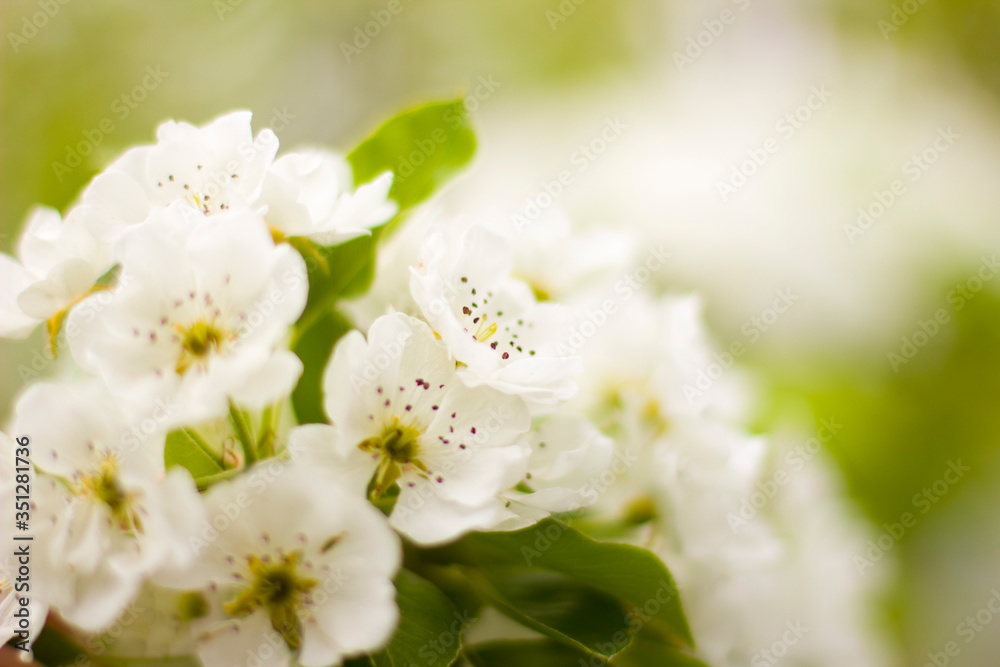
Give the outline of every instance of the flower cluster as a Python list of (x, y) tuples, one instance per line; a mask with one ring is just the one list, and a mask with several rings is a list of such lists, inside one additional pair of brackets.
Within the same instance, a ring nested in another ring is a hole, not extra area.
[[(350, 159), (318, 148), (278, 155), (278, 138), (268, 130), (252, 135), (249, 112), (236, 112), (201, 127), (168, 121), (158, 129), (156, 144), (132, 148), (95, 177), (66, 215), (42, 207), (31, 213), (15, 258), (0, 254), (0, 335), (23, 339), (44, 322), (52, 352), (67, 346), (53, 379), (31, 384), (18, 400), (0, 460), (4, 531), (12, 526), (14, 437), (31, 439), (30, 526), (33, 537), (30, 632), (10, 620), (20, 602), (0, 570), (0, 639), (34, 641), (48, 615), (73, 632), (90, 633), (89, 650), (155, 658), (196, 654), (207, 667), (237, 663), (321, 667), (385, 648), (402, 621), (396, 586), (405, 554), (434, 549), (474, 532), (518, 531), (553, 515), (618, 528), (617, 538), (645, 544), (664, 560), (680, 582), (703, 656), (722, 666), (751, 658), (745, 637), (766, 637), (777, 617), (744, 606), (745, 589), (794, 565), (794, 555), (767, 519), (734, 534), (731, 516), (762, 474), (767, 443), (742, 434), (731, 418), (740, 391), (721, 381), (707, 391), (694, 388), (696, 375), (709, 361), (694, 300), (637, 294), (638, 284), (601, 289), (632, 250), (618, 234), (571, 236), (560, 218), (527, 230), (498, 223), (448, 224), (419, 214), (407, 222), (391, 169), (366, 177)], [(731, 634), (730, 617), (761, 631)], [(355, 287), (367, 270), (375, 275), (370, 290)], [(128, 626), (115, 642), (104, 641), (115, 624)], [(135, 607), (153, 608), (145, 621), (135, 619)], [(575, 255), (556, 270), (567, 247)], [(846, 649), (842, 660), (864, 664)]]

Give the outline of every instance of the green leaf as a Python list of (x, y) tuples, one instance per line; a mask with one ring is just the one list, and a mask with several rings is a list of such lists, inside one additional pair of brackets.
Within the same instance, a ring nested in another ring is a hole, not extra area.
[(588, 667), (598, 667), (611, 664), (602, 658), (548, 639), (510, 640), (486, 642), (464, 648), (463, 653), (467, 660), (476, 667), (576, 667), (582, 665)]
[[(471, 619), (459, 613), (449, 599), (431, 583), (404, 568), (395, 581), (401, 617), (399, 625), (389, 643), (383, 650), (364, 658), (372, 667), (405, 667), (418, 664), (430, 667), (446, 667), (454, 662), (461, 646), (461, 636)], [(358, 660), (350, 662), (360, 665), (366, 664)]]
[(393, 171), (394, 177), (390, 195), (399, 205), (401, 212), (425, 200), (470, 161), (476, 150), (476, 139), (463, 102), (460, 100), (427, 104), (404, 112), (387, 121), (347, 156), (352, 166), (356, 185), (366, 183), (387, 170)]
[(164, 462), (167, 469), (177, 466), (182, 466), (189, 471), (196, 482), (210, 478), (226, 471), (218, 457), (196, 433), (188, 429), (181, 429), (170, 432), (167, 436), (164, 453)]
[(292, 405), (299, 424), (314, 423), (326, 423), (326, 418), (322, 403), (322, 378), (325, 367), (337, 340), (353, 327), (351, 322), (337, 311), (327, 313), (304, 332), (293, 345), (293, 350), (303, 363), (303, 373), (292, 395)]
[(676, 585), (668, 569), (656, 555), (638, 546), (617, 543), (599, 542), (554, 519), (547, 519), (534, 526), (513, 532), (474, 533), (451, 545), (424, 553), (423, 558), (472, 566), (485, 571), (499, 567), (527, 567), (556, 573), (597, 589), (628, 603), (629, 607), (628, 623), (642, 630), (645, 635), (672, 646), (693, 646), (694, 642), (683, 610)]
[(510, 568), (505, 567), (486, 570), (472, 574), (477, 589), (496, 609), (525, 626), (586, 653), (610, 657), (624, 649), (631, 642), (632, 632), (627, 621), (630, 609), (625, 603), (613, 596), (587, 585), (557, 574), (527, 567)]
[(646, 640), (643, 635), (639, 635), (623, 652), (614, 658), (611, 664), (623, 667), (707, 667), (702, 661), (657, 642)]
[(306, 262), (309, 282), (309, 293), (306, 307), (296, 326), (297, 335), (301, 335), (333, 309), (338, 299), (360, 295), (367, 291), (374, 276), (375, 249), (380, 231), (376, 229), (371, 236), (359, 237), (338, 245), (326, 247), (317, 246), (307, 239), (295, 237), (289, 239), (289, 243), (299, 250)]

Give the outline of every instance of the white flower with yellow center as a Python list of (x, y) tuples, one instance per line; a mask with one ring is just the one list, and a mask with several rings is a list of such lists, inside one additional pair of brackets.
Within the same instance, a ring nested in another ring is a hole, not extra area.
[(379, 649), (390, 638), (399, 617), (392, 580), (401, 562), (400, 543), (379, 511), (360, 498), (335, 488), (299, 463), (287, 463), (263, 488), (252, 473), (214, 486), (204, 499), (209, 516), (201, 536), (189, 545), (198, 556), (194, 565), (172, 584), (189, 588), (206, 588), (212, 612), (192, 627), (200, 656), (206, 667), (223, 667), (255, 656), (257, 664), (285, 667), (293, 658), (304, 667), (321, 667), (340, 663), (343, 657)]
[(31, 213), (19, 243), (17, 259), (0, 253), (0, 337), (23, 338), (29, 335), (40, 322), (48, 320), (56, 332), (65, 312), (94, 290), (97, 279), (112, 267), (110, 248), (93, 237), (87, 226), (100, 215), (95, 210), (85, 207), (74, 209), (63, 219), (58, 211), (38, 206)]
[(105, 215), (104, 223), (96, 228), (96, 235), (108, 240), (115, 240), (127, 229), (144, 221), (154, 209), (182, 201), (208, 215), (244, 206), (259, 196), (265, 175), (278, 149), (278, 139), (270, 129), (263, 130), (255, 139), (252, 134), (250, 111), (240, 111), (227, 114), (199, 128), (184, 122), (169, 121), (157, 127), (157, 144), (133, 147), (95, 178), (83, 193), (83, 203), (99, 208)]
[(324, 404), (333, 426), (311, 425), (293, 430), (289, 447), (327, 463), (327, 469), (343, 477), (358, 493), (379, 500), (397, 493), (389, 524), (417, 543), (430, 544), (445, 542), (471, 530), (488, 527), (499, 521), (504, 507), (497, 495), (522, 478), (529, 450), (523, 439), (531, 424), (527, 408), (522, 399), (485, 387), (468, 388), (457, 376), (455, 363), (427, 325), (415, 318), (397, 313), (380, 318), (370, 327), (367, 342), (359, 331), (350, 332), (339, 342), (324, 377)]
[(471, 226), (458, 240), (444, 228), (433, 229), (421, 248), (419, 265), (411, 270), (411, 293), (427, 321), (446, 344), (450, 355), (465, 366), (461, 371), (462, 379), (471, 386), (484, 384), (509, 394), (515, 394), (534, 404), (549, 405), (571, 398), (578, 388), (571, 376), (581, 370), (580, 358), (559, 350), (572, 329), (572, 312), (564, 306), (537, 302), (529, 286), (510, 277), (514, 258), (504, 239), (480, 226)]
[(391, 219), (398, 207), (388, 196), (393, 174), (389, 171), (354, 189), (352, 169), (343, 157), (325, 150), (309, 150), (291, 153), (275, 160), (279, 142), (273, 131), (266, 129), (253, 138), (250, 112), (237, 110), (200, 127), (172, 120), (158, 127), (156, 144), (133, 148), (96, 177), (84, 193), (83, 200), (105, 214), (94, 223), (95, 234), (104, 239), (116, 240), (126, 229), (142, 222), (156, 209), (181, 201), (209, 216), (240, 207), (260, 212), (276, 240), (297, 236), (307, 237), (321, 245), (330, 245), (369, 233), (371, 229)]
[(399, 208), (388, 196), (393, 179), (393, 172), (385, 172), (371, 181), (354, 188), (351, 165), (341, 156), (325, 150), (313, 149), (284, 155), (276, 160), (268, 171), (257, 203), (267, 207), (265, 216), (275, 238), (298, 236), (306, 237), (320, 245), (332, 245), (369, 233), (372, 228), (388, 221)]
[(158, 399), (174, 404), (165, 425), (194, 423), (226, 415), (230, 402), (255, 410), (290, 393), (302, 370), (301, 362), (286, 346), (287, 331), (304, 309), (308, 285), (303, 259), (288, 245), (276, 246), (256, 215), (248, 211), (225, 212), (204, 223), (198, 213), (180, 203), (154, 212), (149, 221), (130, 230), (118, 243), (117, 253), (130, 280), (101, 308), (72, 312), (67, 328), (74, 357), (83, 368), (103, 377), (116, 396), (145, 404)]
[(127, 446), (130, 427), (97, 387), (40, 383), (30, 387), (16, 405), (16, 433), (31, 434), (31, 459), (38, 473), (32, 487), (31, 529), (33, 533), (32, 590), (43, 601), (58, 609), (61, 615), (82, 630), (99, 630), (118, 616), (146, 578), (162, 570), (183, 567), (191, 560), (186, 538), (201, 524), (201, 505), (193, 480), (185, 469), (163, 470), (163, 438), (148, 439), (139, 446)]

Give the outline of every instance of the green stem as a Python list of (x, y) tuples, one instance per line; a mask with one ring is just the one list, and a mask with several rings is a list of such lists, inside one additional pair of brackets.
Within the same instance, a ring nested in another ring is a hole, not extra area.
[(198, 478), (196, 481), (197, 487), (199, 491), (203, 491), (217, 482), (223, 481), (237, 476), (242, 471), (239, 469), (231, 469), (219, 473)]
[(264, 408), (261, 418), (261, 425), (260, 436), (257, 442), (257, 451), (260, 458), (267, 458), (274, 455), (275, 433), (273, 419), (274, 407), (269, 405)]
[(229, 410), (230, 418), (237, 436), (241, 444), (244, 454), (245, 466), (251, 465), (257, 461), (257, 454), (249, 426), (242, 411), (230, 400), (229, 405)]

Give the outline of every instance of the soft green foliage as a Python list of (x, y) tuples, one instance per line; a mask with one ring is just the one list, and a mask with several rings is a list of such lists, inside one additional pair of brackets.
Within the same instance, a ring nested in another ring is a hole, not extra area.
[(348, 155), (357, 184), (365, 183), (386, 170), (394, 171), (394, 179), (390, 195), (399, 205), (402, 211), (426, 199), (467, 164), (475, 152), (476, 141), (463, 101), (454, 101), (424, 105), (398, 115), (385, 123)]
[(590, 655), (562, 644), (548, 640), (518, 640), (514, 641), (498, 641), (486, 642), (464, 649), (464, 655), (474, 667), (508, 667), (514, 665), (521, 667), (549, 667), (565, 665), (593, 665), (597, 667), (609, 663), (599, 658), (589, 663)]
[(195, 434), (187, 429), (181, 429), (170, 432), (166, 439), (164, 454), (165, 464), (168, 469), (175, 466), (181, 466), (187, 469), (196, 481), (222, 473), (225, 469), (217, 455)]
[(348, 319), (336, 311), (326, 313), (295, 342), (293, 350), (302, 361), (304, 366), (303, 373), (292, 395), (292, 404), (299, 423), (325, 423), (326, 419), (322, 404), (322, 380), (323, 372), (337, 340), (353, 327)]
[[(631, 639), (628, 619), (629, 607), (618, 598), (580, 582), (553, 573), (524, 568), (485, 568), (470, 575), (475, 587), (490, 604), (509, 617), (538, 632), (586, 653), (610, 657), (619, 652)], [(618, 636), (622, 641), (613, 641)]]
[[(502, 612), (531, 627), (580, 650), (611, 655), (621, 651), (638, 632), (669, 649), (692, 646), (694, 642), (671, 574), (660, 559), (647, 550), (626, 544), (599, 542), (554, 519), (547, 519), (534, 526), (517, 531), (472, 534), (449, 546), (427, 552), (424, 557), (428, 562), (457, 564), (467, 569), (470, 580)], [(568, 607), (574, 605), (579, 608), (559, 610), (551, 603), (554, 595), (562, 596)], [(583, 615), (590, 615), (587, 625), (575, 624)], [(620, 619), (613, 616), (615, 605), (621, 613)]]

